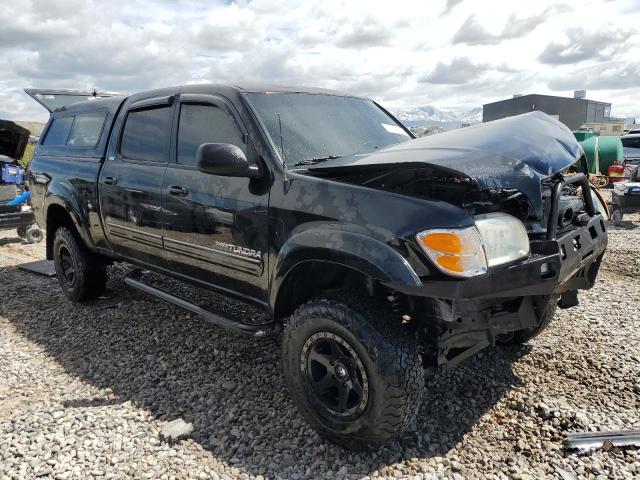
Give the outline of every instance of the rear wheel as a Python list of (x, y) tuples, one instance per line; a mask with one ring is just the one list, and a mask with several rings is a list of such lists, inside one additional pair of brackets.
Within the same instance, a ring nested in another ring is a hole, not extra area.
[(25, 239), (26, 239), (27, 226), (21, 226), (17, 228), (17, 233), (20, 238)]
[(405, 430), (415, 415), (420, 403), (424, 388), (424, 374), (416, 343), (411, 333), (394, 320), (384, 307), (378, 305), (370, 298), (351, 293), (350, 295), (327, 294), (305, 303), (293, 314), (285, 328), (283, 339), (283, 364), (285, 377), (292, 397), (303, 417), (323, 437), (348, 449), (361, 450), (378, 447)]
[(550, 297), (547, 303), (541, 311), (538, 324), (534, 327), (530, 329), (519, 330), (508, 334), (502, 335), (495, 342), (502, 345), (517, 345), (525, 343), (538, 335), (548, 327), (552, 320), (555, 314), (559, 297), (554, 295)]
[(53, 247), (54, 264), (59, 282), (65, 295), (74, 302), (80, 302), (95, 298), (104, 292), (107, 280), (106, 265), (99, 257), (89, 251), (67, 227), (59, 227), (55, 233)]

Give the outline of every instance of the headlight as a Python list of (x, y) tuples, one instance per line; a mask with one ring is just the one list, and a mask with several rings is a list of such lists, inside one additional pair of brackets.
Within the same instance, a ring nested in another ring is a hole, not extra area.
[(525, 228), (522, 222), (513, 216), (503, 213), (490, 213), (476, 216), (475, 219), (476, 226), (482, 239), (486, 254), (488, 266), (490, 267), (514, 261), (529, 255), (530, 251), (529, 239)]
[(426, 230), (415, 235), (419, 245), (425, 253), (442, 272), (457, 277), (470, 277), (486, 273), (489, 267), (511, 262), (528, 256), (530, 252), (529, 239), (525, 228), (521, 221), (510, 215), (502, 213), (492, 213), (475, 216), (475, 226), (458, 229), (448, 229)]
[(429, 230), (418, 233), (416, 239), (423, 250), (442, 272), (459, 277), (469, 277), (486, 273), (487, 269), (486, 259), (478, 231), (473, 227), (458, 229), (451, 229)]

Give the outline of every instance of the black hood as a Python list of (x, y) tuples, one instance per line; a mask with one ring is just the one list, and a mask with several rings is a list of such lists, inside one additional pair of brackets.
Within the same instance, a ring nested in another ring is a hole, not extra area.
[(4, 155), (12, 159), (20, 159), (24, 152), (29, 139), (30, 131), (20, 126), (13, 122), (4, 120), (0, 120), (0, 155)]
[(396, 166), (427, 165), (440, 168), (448, 172), (468, 177), (481, 190), (515, 189), (527, 196), (537, 217), (542, 219), (543, 207), (541, 180), (572, 165), (585, 154), (570, 130), (560, 122), (541, 112), (529, 113), (404, 142), (370, 154), (338, 158), (309, 167), (309, 172), (328, 173), (333, 171), (337, 174)]

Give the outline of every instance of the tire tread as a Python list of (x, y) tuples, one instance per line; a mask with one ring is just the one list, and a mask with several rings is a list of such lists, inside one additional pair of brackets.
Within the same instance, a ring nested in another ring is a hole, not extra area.
[[(379, 365), (383, 380), (387, 387), (383, 394), (383, 407), (375, 424), (369, 425), (360, 432), (352, 435), (341, 435), (327, 429), (312, 416), (305, 414), (305, 409), (301, 408), (302, 413), (312, 426), (327, 439), (350, 450), (367, 450), (378, 447), (406, 430), (412, 421), (420, 405), (424, 388), (424, 375), (420, 356), (417, 351), (416, 341), (408, 330), (390, 317), (389, 310), (382, 303), (359, 292), (349, 291), (332, 291), (315, 298), (302, 305), (293, 313), (284, 329), (283, 338), (283, 358), (287, 359), (287, 346), (290, 345), (297, 330), (302, 324), (315, 318), (331, 318), (350, 330), (366, 350), (371, 359)], [(287, 370), (287, 362), (285, 361), (285, 375), (297, 406), (304, 405), (304, 399), (295, 397), (301, 396), (300, 391), (291, 384), (293, 377)]]

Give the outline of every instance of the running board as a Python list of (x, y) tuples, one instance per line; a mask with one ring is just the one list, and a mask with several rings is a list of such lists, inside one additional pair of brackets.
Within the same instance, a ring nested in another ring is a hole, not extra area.
[(126, 276), (125, 283), (130, 286), (145, 293), (155, 296), (169, 303), (179, 306), (196, 314), (203, 320), (209, 323), (240, 333), (256, 337), (265, 337), (279, 333), (279, 325), (275, 322), (253, 325), (247, 324), (227, 318), (205, 309), (180, 297), (166, 291), (160, 288), (151, 286), (140, 281)]

